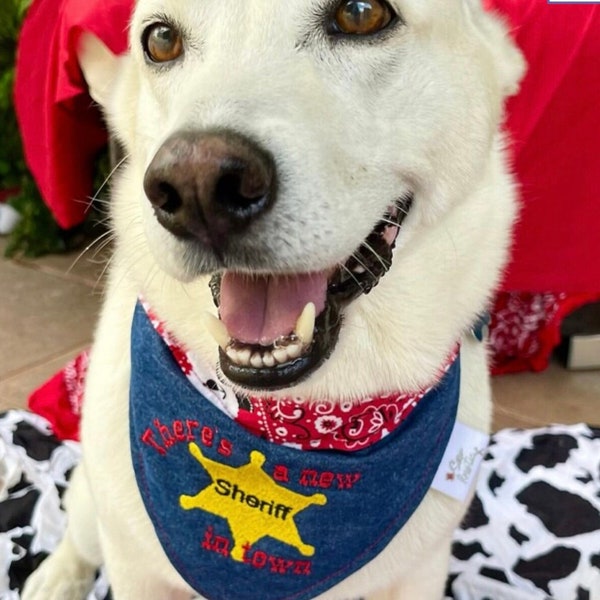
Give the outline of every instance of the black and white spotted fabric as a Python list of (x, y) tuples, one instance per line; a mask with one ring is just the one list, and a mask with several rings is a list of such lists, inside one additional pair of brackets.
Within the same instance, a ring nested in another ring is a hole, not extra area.
[(579, 425), (570, 427), (560, 426), (537, 430), (504, 430), (495, 435), (481, 468), (476, 495), (462, 528), (456, 532), (449, 585), (450, 598), (462, 600), (600, 600), (600, 429)]
[[(0, 415), (0, 600), (20, 600), (19, 592), (28, 576), (54, 548), (62, 537), (67, 520), (62, 506), (62, 497), (67, 487), (70, 474), (80, 457), (79, 444), (72, 442), (61, 442), (52, 435), (48, 424), (42, 417), (21, 411), (10, 411)], [(97, 588), (87, 600), (107, 600), (107, 584), (99, 579)]]
[(0, 418), (0, 597), (4, 600), (19, 598), (15, 590), (22, 583), (23, 579), (53, 548), (61, 537), (65, 522), (65, 516), (61, 509), (61, 497), (66, 487), (69, 472), (77, 462), (79, 456), (77, 448), (72, 444), (62, 444), (52, 437), (44, 421), (38, 417), (24, 413), (10, 412)]
[[(505, 430), (495, 435), (483, 464), (475, 498), (463, 526), (455, 534), (453, 557), (446, 598), (453, 600), (600, 600), (600, 429), (578, 426), (558, 426), (537, 430)], [(73, 442), (62, 443), (52, 436), (47, 424), (42, 418), (23, 412), (11, 411), (0, 415), (0, 600), (19, 600), (19, 591), (28, 575), (58, 543), (65, 525), (62, 498), (71, 471), (79, 459), (79, 446)], [(101, 574), (87, 600), (110, 600), (106, 579)]]

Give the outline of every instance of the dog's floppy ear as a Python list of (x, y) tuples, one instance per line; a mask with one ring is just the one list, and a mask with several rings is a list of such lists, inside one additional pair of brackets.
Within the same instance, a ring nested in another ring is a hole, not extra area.
[(116, 80), (119, 69), (119, 57), (115, 56), (96, 36), (87, 32), (83, 32), (79, 40), (78, 49), (78, 61), (89, 89), (90, 96), (103, 108), (107, 108), (109, 98)]
[(488, 49), (493, 61), (501, 92), (505, 98), (514, 95), (518, 92), (520, 83), (526, 69), (526, 63), (523, 55), (509, 35), (508, 28), (502, 20), (501, 15), (491, 13), (483, 9), (482, 0), (463, 0), (463, 5), (467, 13), (467, 17), (473, 26), (479, 40)]

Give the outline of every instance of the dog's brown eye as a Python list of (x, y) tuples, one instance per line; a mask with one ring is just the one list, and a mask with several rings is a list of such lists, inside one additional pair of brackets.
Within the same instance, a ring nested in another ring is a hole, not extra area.
[(162, 23), (155, 23), (145, 30), (143, 41), (145, 51), (150, 60), (157, 63), (163, 63), (172, 61), (183, 55), (183, 41), (180, 32), (174, 27), (168, 24)]
[(335, 30), (340, 33), (356, 35), (367, 35), (376, 33), (389, 25), (395, 16), (393, 11), (387, 3), (379, 0), (344, 0), (338, 7), (335, 13)]

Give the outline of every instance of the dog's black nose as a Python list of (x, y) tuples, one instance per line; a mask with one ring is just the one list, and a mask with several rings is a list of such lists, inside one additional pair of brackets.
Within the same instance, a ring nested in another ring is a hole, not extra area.
[(243, 231), (251, 221), (264, 213), (272, 203), (275, 195), (276, 177), (274, 160), (270, 154), (256, 143), (241, 135), (230, 131), (194, 132), (187, 131), (174, 134), (158, 150), (145, 174), (144, 187), (147, 196), (154, 207), (158, 221), (169, 231), (178, 237), (195, 237), (204, 244), (220, 250), (224, 244), (229, 233)]

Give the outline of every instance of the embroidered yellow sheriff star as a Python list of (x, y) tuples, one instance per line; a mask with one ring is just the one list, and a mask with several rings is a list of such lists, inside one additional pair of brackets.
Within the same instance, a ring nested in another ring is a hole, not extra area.
[(251, 546), (264, 537), (268, 536), (294, 547), (304, 556), (313, 556), (315, 551), (314, 547), (303, 543), (293, 518), (301, 511), (312, 505), (324, 505), (328, 502), (324, 494), (305, 496), (280, 486), (261, 469), (266, 459), (262, 453), (254, 450), (250, 455), (250, 462), (237, 468), (214, 461), (205, 457), (196, 443), (190, 443), (189, 451), (207, 471), (212, 480), (211, 484), (194, 496), (181, 495), (180, 504), (184, 510), (200, 509), (223, 518), (227, 520), (234, 540), (234, 547), (230, 555), (234, 560), (242, 561), (244, 557), (244, 547)]

